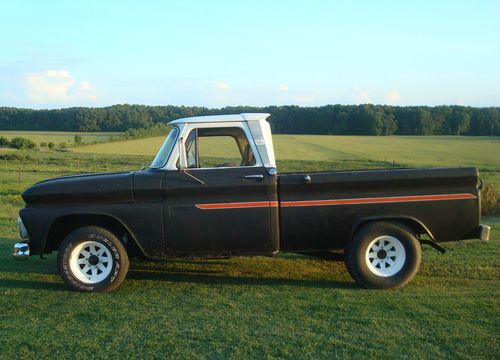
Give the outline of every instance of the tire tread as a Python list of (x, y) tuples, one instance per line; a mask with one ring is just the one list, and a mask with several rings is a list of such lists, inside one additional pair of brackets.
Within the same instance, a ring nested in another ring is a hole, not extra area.
[[(124, 246), (114, 233), (104, 228), (97, 226), (87, 226), (79, 228), (68, 234), (61, 244), (59, 248), (57, 260), (59, 273), (64, 282), (73, 290), (84, 292), (110, 292), (118, 288), (125, 278), (127, 274), (129, 266), (129, 260), (127, 252)], [(67, 252), (79, 242), (83, 239), (88, 239), (91, 234), (97, 234), (107, 239), (116, 249), (120, 257), (120, 267), (113, 281), (105, 280), (96, 284), (83, 284), (73, 277), (66, 263)]]

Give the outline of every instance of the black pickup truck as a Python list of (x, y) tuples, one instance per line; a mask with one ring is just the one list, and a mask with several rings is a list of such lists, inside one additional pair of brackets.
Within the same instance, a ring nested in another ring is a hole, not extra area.
[(277, 174), (270, 127), (266, 119), (270, 114), (241, 114), (180, 119), (170, 123), (173, 128), (149, 168), (140, 171), (68, 176), (40, 182), (27, 189), (22, 195), (26, 205), (20, 212), (18, 223), (22, 241), (14, 246), (14, 257), (18, 259), (58, 251), (58, 266), (62, 278), (71, 288), (82, 291), (111, 291), (121, 283), (127, 274), (130, 257), (157, 260), (181, 258), (213, 258), (260, 255), (271, 256), (281, 252), (309, 254), (317, 257), (339, 252), (344, 258), (349, 272), (361, 286), (369, 288), (389, 288), (402, 286), (412, 279), (419, 267), (422, 243), (443, 250), (438, 243), (472, 238), (489, 239), (489, 226), (480, 225), (480, 193), (478, 187), (478, 171), (474, 168), (397, 169), (393, 170), (343, 171)]

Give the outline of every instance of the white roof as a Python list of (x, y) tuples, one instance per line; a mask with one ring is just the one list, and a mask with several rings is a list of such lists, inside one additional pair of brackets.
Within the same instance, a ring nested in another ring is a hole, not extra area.
[(224, 122), (247, 121), (257, 121), (264, 120), (271, 115), (268, 113), (243, 113), (241, 114), (219, 115), (202, 116), (183, 118), (179, 119), (169, 122), (169, 124), (192, 123), (219, 122)]

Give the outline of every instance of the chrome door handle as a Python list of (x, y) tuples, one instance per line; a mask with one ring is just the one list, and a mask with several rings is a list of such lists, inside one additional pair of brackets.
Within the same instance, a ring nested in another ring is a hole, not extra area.
[(262, 180), (264, 179), (264, 175), (247, 175), (242, 177), (245, 179), (250, 180)]

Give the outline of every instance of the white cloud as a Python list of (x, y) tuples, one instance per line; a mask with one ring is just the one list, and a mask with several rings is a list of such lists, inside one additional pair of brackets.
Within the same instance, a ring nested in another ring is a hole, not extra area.
[(386, 102), (390, 104), (396, 104), (400, 102), (401, 98), (399, 92), (393, 89), (388, 92), (385, 97)]
[(71, 76), (68, 70), (47, 70), (49, 71), (38, 73), (29, 73), (24, 76), (24, 83), (26, 90), (26, 95), (29, 101), (36, 103), (59, 103), (78, 102), (93, 101), (97, 100), (96, 92), (92, 85), (87, 81), (83, 80), (79, 83)]
[(284, 85), (280, 85), (280, 91), (287, 92), (289, 91), (289, 87), (287, 85), (283, 84)]
[(82, 80), (82, 81), (79, 85), (77, 89), (77, 90), (82, 91), (88, 91), (93, 89), (92, 85), (87, 81), (86, 80)]
[(225, 90), (229, 89), (229, 85), (225, 82), (223, 81), (216, 81), (214, 85), (216, 89), (221, 90)]
[(364, 104), (371, 103), (372, 101), (371, 102), (370, 92), (366, 90), (358, 88), (354, 88), (354, 99), (355, 103)]

